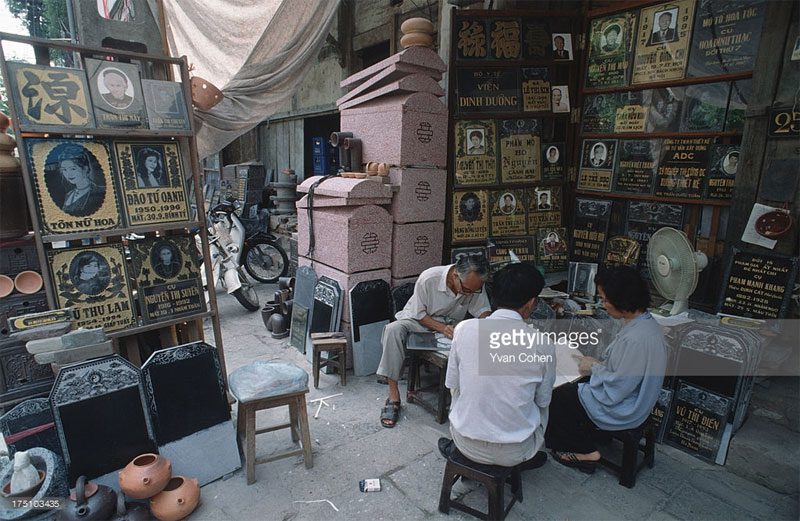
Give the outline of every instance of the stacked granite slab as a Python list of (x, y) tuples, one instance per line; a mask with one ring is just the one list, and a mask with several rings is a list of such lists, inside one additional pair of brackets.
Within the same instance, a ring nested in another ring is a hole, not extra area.
[(391, 277), (392, 287), (415, 280), (424, 269), (441, 263), (444, 234), (447, 146), (447, 108), (440, 99), (445, 93), (438, 83), (446, 67), (435, 51), (428, 47), (414, 45), (342, 81), (341, 86), (351, 90), (337, 101), (341, 114), (341, 128), (361, 139), (363, 160), (392, 164), (389, 175), (394, 195), (389, 209), (393, 218)]

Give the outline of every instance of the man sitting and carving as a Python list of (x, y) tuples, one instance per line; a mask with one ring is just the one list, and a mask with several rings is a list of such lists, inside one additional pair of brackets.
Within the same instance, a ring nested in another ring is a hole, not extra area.
[(473, 317), (482, 318), (490, 314), (491, 308), (483, 286), (488, 274), (488, 265), (482, 257), (462, 256), (455, 264), (428, 268), (419, 276), (412, 296), (403, 309), (396, 314), (397, 320), (385, 326), (382, 339), (383, 354), (377, 371), (377, 375), (386, 377), (389, 385), (389, 396), (381, 414), (381, 424), (388, 429), (394, 427), (398, 421), (401, 405), (398, 382), (405, 357), (405, 344), (408, 333), (432, 331), (440, 333), (449, 338), (453, 337), (454, 323), (464, 319), (468, 311)]

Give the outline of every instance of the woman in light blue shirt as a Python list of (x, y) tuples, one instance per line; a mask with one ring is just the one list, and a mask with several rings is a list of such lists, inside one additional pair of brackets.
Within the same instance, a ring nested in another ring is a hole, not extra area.
[(658, 398), (666, 369), (667, 349), (661, 328), (647, 310), (650, 299), (648, 284), (635, 269), (626, 267), (607, 270), (597, 274), (595, 282), (605, 309), (612, 318), (624, 320), (624, 326), (605, 350), (601, 361), (591, 357), (580, 357), (579, 368), (581, 374), (589, 377), (588, 382), (568, 384), (554, 389), (550, 409), (550, 417), (544, 441), (557, 462), (592, 474), (601, 457), (593, 437), (595, 430), (616, 431), (637, 428), (645, 422)]

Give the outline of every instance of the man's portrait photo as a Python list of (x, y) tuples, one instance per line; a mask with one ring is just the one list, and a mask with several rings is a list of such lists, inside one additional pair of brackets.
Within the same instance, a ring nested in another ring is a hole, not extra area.
[(571, 34), (567, 33), (555, 33), (552, 38), (553, 48), (553, 60), (572, 60), (572, 45)]
[(543, 241), (543, 250), (546, 255), (552, 255), (560, 253), (565, 252), (567, 248), (565, 242), (559, 236), (557, 232), (551, 230), (547, 235)]
[(590, 160), (590, 164), (595, 167), (599, 167), (603, 165), (606, 161), (607, 157), (607, 151), (606, 146), (602, 142), (598, 142), (592, 147), (591, 151)]
[(485, 133), (485, 129), (468, 129), (466, 145), (467, 155), (481, 155), (486, 154)]
[(468, 192), (462, 196), (459, 202), (459, 215), (462, 220), (469, 222), (475, 221), (480, 218), (482, 213), (481, 202), (478, 196), (473, 192)]
[(552, 112), (557, 113), (562, 113), (569, 112), (570, 109), (569, 104), (569, 96), (567, 86), (554, 86), (551, 90)]
[(652, 45), (672, 42), (676, 41), (678, 37), (676, 29), (677, 21), (678, 7), (667, 10), (654, 13), (653, 31), (648, 45)]
[(537, 206), (537, 210), (542, 211), (548, 211), (552, 209), (551, 198), (551, 190), (536, 190)]
[(126, 73), (119, 69), (114, 67), (107, 67), (97, 76), (97, 86), (103, 100), (114, 109), (126, 109), (130, 106), (134, 99), (134, 89), (132, 84)]
[(501, 197), (499, 201), (499, 206), (500, 212), (506, 215), (510, 215), (513, 214), (516, 208), (516, 199), (514, 195), (509, 192), (505, 192)]
[(137, 188), (152, 188), (169, 186), (170, 185), (166, 171), (164, 167), (164, 160), (163, 147), (154, 148), (150, 146), (145, 146), (135, 151), (135, 165), (137, 184)]
[(175, 115), (180, 114), (180, 110), (178, 106), (178, 92), (168, 84), (160, 84), (154, 88), (154, 92), (153, 95), (155, 103), (155, 111), (160, 114), (165, 115)]
[(559, 161), (560, 155), (558, 148), (555, 146), (549, 146), (546, 151), (546, 158), (547, 162), (551, 164), (555, 164)]
[(158, 242), (153, 247), (150, 255), (150, 259), (153, 269), (158, 276), (164, 279), (170, 279), (176, 277), (181, 271), (182, 260), (180, 254), (173, 244), (166, 242)]
[(622, 32), (621, 27), (617, 24), (612, 24), (603, 31), (601, 46), (601, 51), (605, 54), (612, 53), (618, 50), (620, 45), (620, 41), (622, 37)]
[(75, 288), (83, 294), (92, 296), (97, 295), (104, 291), (108, 287), (110, 280), (110, 269), (107, 260), (102, 256), (95, 252), (88, 251), (80, 253), (73, 258), (70, 264), (69, 271), (70, 280)]
[(724, 173), (730, 176), (735, 176), (737, 172), (739, 160), (739, 151), (731, 151), (723, 158), (722, 165), (722, 169)]

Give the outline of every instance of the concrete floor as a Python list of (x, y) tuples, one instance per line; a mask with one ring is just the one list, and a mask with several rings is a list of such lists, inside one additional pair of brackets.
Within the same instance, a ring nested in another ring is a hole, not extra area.
[[(413, 404), (404, 406), (400, 422), (394, 430), (380, 427), (379, 412), (388, 388), (377, 383), (375, 377), (348, 377), (347, 387), (340, 387), (338, 375), (321, 375), (320, 390), (311, 389), (308, 400), (339, 393), (344, 395), (329, 399), (330, 407), (323, 407), (315, 420), (316, 404), (309, 406), (309, 419), (314, 455), (314, 468), (306, 470), (301, 457), (292, 457), (256, 466), (256, 483), (248, 487), (242, 471), (201, 488), (201, 504), (190, 519), (194, 520), (443, 519), (473, 519), (452, 509), (449, 517), (437, 512), (438, 499), (445, 462), (437, 449), (437, 438), (447, 435), (447, 425), (438, 425), (430, 414)], [(679, 520), (798, 519), (798, 496), (781, 494), (737, 476), (723, 467), (707, 464), (669, 446), (658, 445), (655, 469), (643, 469), (633, 490), (618, 485), (617, 478), (602, 469), (589, 476), (550, 461), (543, 467), (523, 474), (524, 502), (513, 507), (507, 519), (600, 520)], [(310, 371), (310, 363), (285, 340), (274, 340), (263, 326), (260, 313), (248, 313), (229, 295), (219, 296), (226, 364), (229, 372), (254, 360), (287, 360)], [(292, 447), (288, 430), (259, 435), (257, 449), (259, 455)], [(469, 504), (485, 510), (487, 497), (480, 485), (458, 483), (453, 489)], [(367, 478), (380, 478), (384, 490), (374, 493), (359, 492), (358, 481)], [(285, 421), (289, 413), (272, 411), (259, 418), (259, 426)], [(275, 289), (273, 285), (261, 285), (258, 289), (262, 302), (268, 301)]]

